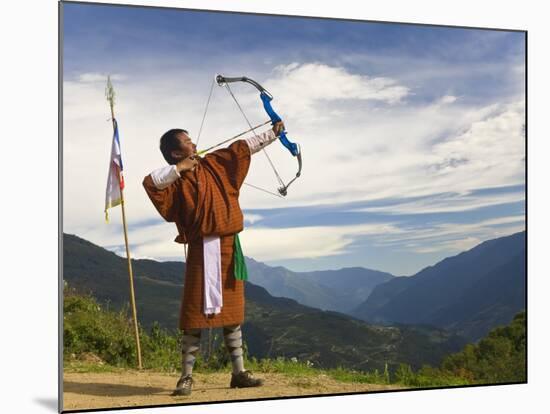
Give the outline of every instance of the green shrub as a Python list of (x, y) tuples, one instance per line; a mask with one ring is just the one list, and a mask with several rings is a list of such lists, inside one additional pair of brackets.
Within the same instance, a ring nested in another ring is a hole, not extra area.
[[(64, 360), (68, 361), (82, 355), (91, 353), (110, 365), (118, 367), (135, 367), (137, 359), (137, 352), (133, 322), (129, 315), (128, 306), (119, 311), (102, 308), (92, 296), (77, 294), (73, 291), (66, 290), (64, 298), (63, 341)], [(161, 329), (158, 324), (154, 324), (149, 335), (139, 326), (141, 351), (144, 368), (154, 368), (169, 371), (179, 369), (181, 358), (179, 351), (178, 338)]]
[(477, 345), (469, 344), (460, 352), (449, 356), (442, 362), (442, 369), (450, 372), (457, 376), (465, 378), (474, 383), (524, 382), (526, 378), (526, 315), (524, 311), (515, 316), (510, 325), (492, 330), (487, 337), (481, 340)]

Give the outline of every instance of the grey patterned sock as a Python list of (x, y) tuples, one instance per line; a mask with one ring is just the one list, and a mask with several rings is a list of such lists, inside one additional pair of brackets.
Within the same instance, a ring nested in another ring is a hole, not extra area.
[(240, 325), (231, 325), (223, 328), (224, 338), (225, 345), (230, 355), (232, 363), (233, 373), (236, 374), (244, 370), (244, 365), (242, 345), (242, 333)]
[(199, 350), (200, 345), (201, 329), (186, 329), (182, 338), (182, 376), (192, 375), (193, 368), (196, 359), (196, 355)]

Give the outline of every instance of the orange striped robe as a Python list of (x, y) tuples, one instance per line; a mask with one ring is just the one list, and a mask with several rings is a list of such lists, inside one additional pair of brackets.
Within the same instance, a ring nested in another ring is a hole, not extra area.
[[(239, 192), (250, 166), (251, 154), (247, 143), (240, 139), (228, 147), (208, 154), (200, 160), (195, 170), (185, 172), (167, 188), (160, 190), (156, 188), (150, 175), (144, 177), (143, 184), (150, 199), (160, 214), (166, 221), (175, 223), (178, 230), (177, 242), (190, 244), (186, 263), (185, 280), (180, 308), (179, 329), (215, 327), (240, 324), (244, 321), (244, 282), (235, 278), (233, 272), (233, 250), (234, 234), (243, 230), (243, 215), (238, 200)], [(208, 316), (203, 313), (204, 303), (203, 237), (214, 235), (220, 236), (223, 297), (223, 306), (220, 313)]]

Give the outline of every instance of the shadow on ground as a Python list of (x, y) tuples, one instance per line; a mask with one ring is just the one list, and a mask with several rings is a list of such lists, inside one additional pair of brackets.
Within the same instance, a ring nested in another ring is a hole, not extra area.
[(127, 396), (148, 395), (161, 393), (165, 393), (173, 390), (168, 390), (163, 388), (148, 386), (135, 386), (122, 384), (104, 383), (96, 383), (64, 381), (64, 392), (69, 392), (79, 394), (101, 396)]
[(38, 404), (54, 412), (58, 412), (58, 400), (55, 398), (35, 398), (34, 401)]

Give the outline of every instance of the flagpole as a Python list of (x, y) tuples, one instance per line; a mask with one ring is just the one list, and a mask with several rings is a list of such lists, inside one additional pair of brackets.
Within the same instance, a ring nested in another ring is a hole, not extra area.
[[(142, 365), (140, 341), (137, 318), (137, 313), (136, 309), (132, 267), (127, 232), (127, 228), (123, 190), (120, 185), (120, 175), (119, 177), (119, 183), (121, 199), (121, 206), (124, 234), (125, 246), (126, 252), (130, 286), (130, 294), (134, 326), (137, 354), (138, 369), (142, 369)], [(113, 87), (109, 77), (108, 76), (107, 91), (107, 99), (110, 103), (111, 117), (114, 131), (116, 127), (114, 113), (114, 96), (115, 96)]]

